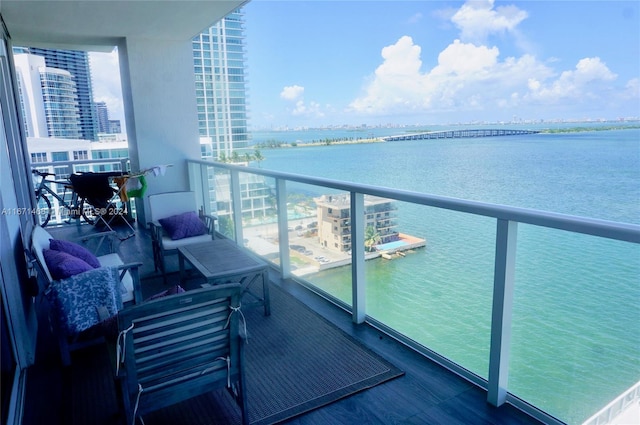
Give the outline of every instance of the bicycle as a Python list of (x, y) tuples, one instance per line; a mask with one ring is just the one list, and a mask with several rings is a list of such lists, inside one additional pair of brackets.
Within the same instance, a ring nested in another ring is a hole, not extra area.
[[(65, 181), (47, 180), (48, 175), (55, 177), (54, 173), (43, 172), (33, 168), (32, 174), (39, 176), (41, 179), (35, 191), (36, 199), (38, 207), (37, 212), (40, 217), (40, 226), (45, 227), (49, 222), (52, 215), (52, 205), (50, 197), (57, 199), (60, 207), (67, 210), (68, 220), (84, 218), (86, 222), (93, 225), (97, 219), (95, 208), (82, 197), (75, 192), (70, 181)], [(64, 184), (64, 190), (61, 196), (49, 187), (46, 183)], [(69, 190), (70, 202), (66, 202), (67, 194), (67, 190)], [(44, 208), (41, 208), (41, 203), (44, 203)]]

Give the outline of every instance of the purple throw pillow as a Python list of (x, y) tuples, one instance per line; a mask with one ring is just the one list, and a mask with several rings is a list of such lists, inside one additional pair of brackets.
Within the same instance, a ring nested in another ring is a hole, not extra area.
[(205, 225), (195, 212), (187, 212), (184, 213), (161, 219), (159, 221), (163, 228), (172, 240), (176, 240), (201, 235), (207, 233), (207, 228)]
[(94, 268), (100, 268), (101, 266), (100, 262), (94, 254), (84, 247), (76, 243), (70, 241), (62, 240), (50, 239), (50, 249), (67, 253), (82, 260)]
[(50, 249), (44, 249), (43, 254), (47, 267), (53, 279), (58, 280), (64, 279), (80, 273), (94, 269), (91, 265), (80, 259), (67, 253)]

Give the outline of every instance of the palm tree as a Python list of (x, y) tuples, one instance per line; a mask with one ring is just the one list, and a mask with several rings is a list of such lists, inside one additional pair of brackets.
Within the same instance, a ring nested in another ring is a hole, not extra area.
[(381, 237), (377, 230), (372, 225), (366, 227), (365, 232), (364, 239), (364, 243), (366, 251), (370, 252), (374, 251), (376, 245), (381, 242)]
[(252, 159), (252, 157), (248, 152), (244, 154), (245, 160), (247, 163), (248, 165)]
[(234, 150), (231, 155), (231, 162), (236, 163), (240, 161), (240, 157), (238, 152)]
[(261, 150), (256, 149), (254, 153), (254, 158), (258, 163), (258, 164), (265, 159), (262, 155), (260, 151)]

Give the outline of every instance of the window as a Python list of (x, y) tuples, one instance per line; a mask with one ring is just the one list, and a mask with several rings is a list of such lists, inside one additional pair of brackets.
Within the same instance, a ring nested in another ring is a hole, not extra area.
[(34, 163), (42, 163), (47, 162), (47, 156), (46, 152), (39, 152), (35, 153), (31, 153), (31, 162)]
[(83, 150), (79, 151), (73, 151), (74, 160), (88, 160), (88, 151), (86, 150)]
[(127, 158), (129, 154), (128, 153), (128, 148), (124, 148), (122, 149), (115, 149), (111, 151), (111, 157), (114, 158)]
[(61, 167), (54, 167), (54, 173), (56, 177), (57, 180), (65, 180), (69, 178), (69, 167), (67, 166), (63, 166)]
[(68, 152), (52, 152), (52, 161), (55, 162), (59, 162), (68, 161), (69, 159), (69, 157)]
[(93, 150), (92, 153), (92, 159), (106, 159), (110, 157), (109, 155), (109, 151), (107, 150)]

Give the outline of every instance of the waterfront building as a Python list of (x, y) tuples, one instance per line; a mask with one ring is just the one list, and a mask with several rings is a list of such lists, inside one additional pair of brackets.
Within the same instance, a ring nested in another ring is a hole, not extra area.
[[(232, 158), (234, 151), (248, 147), (250, 137), (248, 126), (245, 51), (244, 16), (243, 10), (238, 8), (197, 36), (192, 40), (196, 86), (196, 96), (201, 153), (202, 159), (218, 160)], [(262, 178), (253, 175), (248, 179), (243, 175), (241, 185), (242, 191), (243, 217), (249, 219), (266, 216), (273, 208), (268, 205), (267, 199), (271, 191)], [(229, 176), (209, 174), (209, 198), (215, 200), (210, 207), (218, 216), (222, 225), (230, 220), (230, 198), (224, 194), (229, 194)]]
[(85, 51), (41, 48), (35, 47), (20, 48), (22, 52), (27, 51), (31, 54), (43, 57), (47, 67), (60, 69), (68, 71), (71, 75), (76, 86), (78, 110), (81, 132), (79, 138), (93, 141), (97, 140), (98, 124), (94, 106), (91, 75), (88, 54), (89, 53)]
[(46, 66), (45, 57), (31, 54), (21, 53), (15, 55), (19, 94), (25, 132), (28, 137), (51, 137), (75, 139), (82, 139), (82, 134), (76, 85), (73, 77), (68, 71)]
[(246, 82), (244, 16), (242, 9), (237, 9), (223, 19), (194, 38), (193, 44), (194, 67), (196, 82), (196, 94), (198, 114), (198, 124), (203, 159), (219, 159), (223, 157), (230, 158), (234, 150), (246, 148), (250, 138), (247, 125)]
[[(323, 247), (340, 252), (347, 252), (351, 250), (351, 206), (349, 193), (340, 195), (324, 195), (314, 199), (317, 206), (317, 229), (319, 241)], [(394, 212), (397, 208), (392, 200), (375, 196), (365, 195), (364, 200), (364, 222), (365, 228), (373, 228), (378, 237), (377, 243), (386, 243), (396, 241), (399, 237)]]
[[(245, 50), (244, 14), (241, 8), (234, 11), (193, 39), (194, 70), (196, 81), (196, 95), (201, 152), (202, 158), (216, 160), (233, 158), (234, 151), (248, 147), (250, 137), (248, 126)], [(265, 183), (252, 178), (251, 181), (243, 181), (243, 215), (250, 218), (261, 217), (269, 210), (266, 197), (271, 191)], [(220, 182), (218, 176), (209, 175), (209, 190), (211, 199), (215, 199), (215, 187), (221, 183), (224, 188), (224, 182)], [(212, 209), (220, 216), (226, 216), (225, 200), (218, 199), (217, 203), (212, 204)], [(259, 198), (263, 193), (266, 198)]]

